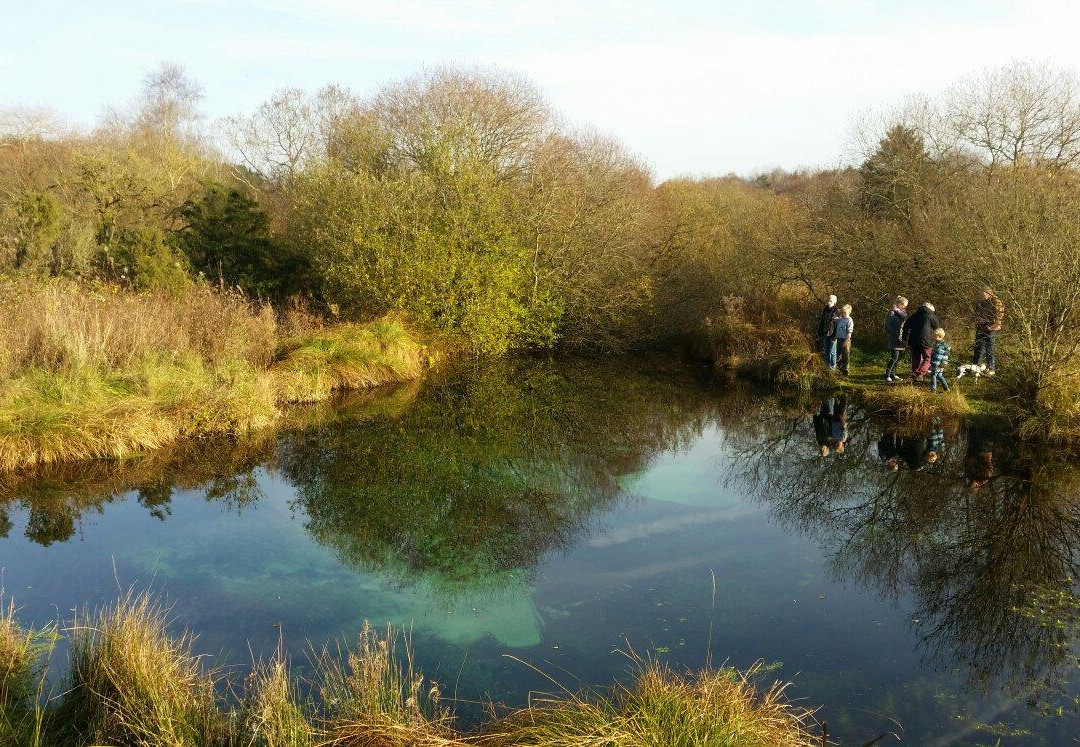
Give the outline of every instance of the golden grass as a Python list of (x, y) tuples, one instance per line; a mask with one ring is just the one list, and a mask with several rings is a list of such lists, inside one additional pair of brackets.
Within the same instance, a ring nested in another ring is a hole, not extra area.
[(340, 746), (405, 747), (414, 745), (428, 747), (462, 744), (451, 729), (452, 719), (449, 710), (442, 706), (440, 688), (415, 669), (410, 648), (406, 639), (404, 660), (399, 658), (396, 648), (399, 634), (390, 627), (382, 637), (365, 621), (356, 646), (348, 651), (344, 660), (325, 651), (319, 661), (319, 696), (324, 708), (320, 723), (324, 739), (319, 744)]
[(425, 365), (425, 348), (399, 321), (384, 319), (365, 325), (341, 325), (288, 340), (280, 345), (271, 370), (278, 399), (284, 402), (311, 402), (327, 399), (335, 390), (368, 388), (415, 379), (422, 375)]
[(186, 635), (174, 640), (166, 634), (167, 619), (165, 610), (148, 596), (130, 594), (113, 606), (74, 621), (69, 631), (71, 646), (70, 681), (59, 706), (58, 720), (67, 727), (67, 739), (89, 744), (119, 744), (170, 747), (222, 743), (227, 735), (228, 722), (219, 709), (213, 679), (191, 652), (192, 639)]
[(784, 697), (785, 684), (775, 683), (760, 694), (753, 683), (757, 669), (742, 673), (729, 669), (705, 671), (679, 676), (655, 661), (638, 661), (639, 670), (632, 686), (617, 686), (609, 693), (591, 696), (550, 697), (541, 699), (495, 723), (479, 742), (490, 747), (533, 745), (548, 747), (637, 747), (641, 745), (694, 745), (724, 747), (810, 747), (819, 743), (809, 730), (812, 713), (789, 704)]
[(17, 622), (14, 602), (10, 600), (5, 608), (0, 597), (0, 744), (16, 747), (42, 747), (52, 714), (41, 706), (45, 684), (47, 662), (57, 639), (50, 627), (40, 630), (26, 630)]
[(196, 284), (179, 297), (121, 291), (112, 286), (90, 287), (67, 281), (35, 283), (0, 278), (0, 286), (13, 300), (0, 309), (0, 471), (104, 457), (117, 458), (163, 446), (184, 437), (242, 433), (265, 427), (280, 417), (280, 404), (323, 401), (339, 390), (362, 389), (420, 378), (428, 363), (427, 350), (399, 320), (391, 319), (319, 329), (310, 317), (295, 311), (286, 317), (289, 339), (278, 342), (274, 316), (267, 307), (253, 307), (240, 296)]
[(0, 688), (0, 716), (9, 717), (13, 698), (20, 702), (20, 713), (37, 717), (1, 734), (5, 744), (38, 746), (56, 744), (186, 745), (267, 747), (439, 747), (541, 745), (549, 747), (666, 745), (752, 747), (799, 747), (816, 744), (809, 732), (812, 714), (787, 702), (781, 682), (760, 690), (755, 683), (761, 673), (756, 667), (743, 674), (729, 668), (677, 675), (654, 661), (635, 660), (639, 668), (632, 684), (605, 692), (538, 698), (524, 708), (497, 715), (477, 732), (466, 734), (455, 731), (452, 713), (443, 703), (439, 686), (416, 669), (407, 637), (391, 628), (381, 635), (365, 622), (356, 645), (344, 652), (324, 652), (315, 659), (314, 697), (302, 701), (281, 654), (254, 666), (235, 707), (215, 695), (215, 686), (223, 676), (193, 656), (191, 636), (169, 637), (166, 612), (151, 596), (128, 593), (111, 607), (77, 618), (66, 630), (71, 642), (70, 673), (63, 694), (47, 708), (33, 678), (38, 656), (31, 644), (39, 633), (25, 631), (16, 623), (13, 606), (0, 615)]
[(241, 294), (218, 291), (204, 284), (192, 284), (179, 298), (163, 293), (138, 293), (108, 285), (95, 286), (62, 279), (45, 282), (0, 277), (0, 291), (5, 301), (0, 307), (0, 380), (31, 370), (67, 372), (91, 369), (106, 371), (140, 365), (146, 359), (193, 355), (209, 362), (239, 360), (264, 368), (272, 355), (275, 343), (275, 317), (268, 306), (253, 307)]
[(286, 663), (279, 654), (269, 661), (256, 664), (247, 681), (247, 686), (239, 717), (239, 737), (236, 741), (245, 747), (306, 747), (313, 743), (314, 731), (300, 703), (295, 683), (290, 679)]

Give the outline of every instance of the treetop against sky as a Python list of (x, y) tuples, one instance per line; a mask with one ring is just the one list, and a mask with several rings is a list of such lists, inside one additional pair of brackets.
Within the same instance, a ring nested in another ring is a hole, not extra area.
[(46, 106), (87, 125), (109, 104), (126, 101), (146, 72), (165, 60), (181, 64), (204, 87), (207, 120), (253, 108), (283, 85), (315, 88), (334, 81), (362, 93), (393, 79), (443, 64), (496, 66), (523, 74), (535, 81), (569, 120), (613, 134), (652, 164), (660, 178), (683, 173), (751, 172), (778, 166), (835, 165), (850, 157), (852, 123), (867, 111), (918, 92), (934, 92), (971, 70), (1025, 57), (1080, 68), (1080, 50), (1072, 35), (1080, 20), (1080, 4), (1057, 0), (1016, 3), (994, 0), (931, 1), (806, 0), (754, 3), (707, 0), (684, 2), (521, 0), (503, 2), (402, 0), (392, 3), (345, 0), (112, 0), (102, 3), (61, 0), (55, 3), (8, 3), (0, 27), (0, 105)]

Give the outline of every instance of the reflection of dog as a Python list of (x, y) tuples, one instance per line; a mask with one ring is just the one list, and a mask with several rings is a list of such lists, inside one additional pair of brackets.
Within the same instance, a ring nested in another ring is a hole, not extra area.
[(958, 367), (957, 375), (957, 379), (961, 378), (969, 374), (973, 376), (977, 379), (987, 371), (987, 366), (982, 364), (963, 364)]

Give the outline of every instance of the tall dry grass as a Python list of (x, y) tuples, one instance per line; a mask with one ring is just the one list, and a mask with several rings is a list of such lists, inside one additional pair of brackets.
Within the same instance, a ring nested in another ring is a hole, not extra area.
[(31, 369), (66, 373), (81, 370), (112, 371), (142, 364), (149, 359), (167, 360), (194, 356), (209, 364), (237, 360), (264, 368), (272, 357), (276, 341), (274, 313), (268, 306), (255, 308), (239, 293), (216, 290), (204, 284), (193, 284), (178, 297), (165, 293), (134, 292), (109, 285), (89, 285), (68, 280), (36, 281), (0, 277), (0, 292), (4, 301), (0, 306), (0, 378), (9, 378)]
[(58, 721), (65, 725), (63, 737), (72, 742), (91, 744), (115, 744), (169, 747), (221, 744), (228, 738), (228, 720), (219, 709), (213, 673), (206, 670), (191, 650), (192, 638), (186, 635), (174, 639), (167, 634), (167, 612), (149, 596), (129, 594), (114, 605), (75, 619), (69, 631), (71, 645), (69, 682), (59, 706)]
[(756, 667), (744, 673), (728, 668), (677, 675), (656, 661), (635, 659), (638, 670), (632, 685), (620, 685), (605, 694), (552, 696), (533, 700), (529, 706), (498, 720), (478, 742), (487, 747), (505, 747), (529, 745), (548, 747), (578, 747), (583, 744), (610, 747), (638, 747), (642, 745), (671, 745), (741, 747), (812, 747), (820, 742), (810, 732), (812, 712), (791, 705), (784, 696), (786, 685), (776, 682), (760, 693), (754, 683)]
[(138, 293), (111, 286), (82, 284), (67, 280), (39, 281), (0, 278), (0, 288), (9, 302), (0, 306), (0, 471), (100, 457), (122, 457), (191, 436), (244, 432), (264, 427), (279, 417), (281, 403), (325, 401), (336, 390), (365, 388), (417, 379), (426, 368), (425, 348), (399, 319), (384, 319), (369, 323), (325, 327), (302, 305), (285, 308), (280, 326), (269, 306), (254, 306), (240, 294), (193, 283), (179, 297), (161, 293)]

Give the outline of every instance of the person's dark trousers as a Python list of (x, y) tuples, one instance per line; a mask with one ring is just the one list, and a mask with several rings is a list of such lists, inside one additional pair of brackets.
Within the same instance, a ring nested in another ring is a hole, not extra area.
[(921, 379), (929, 372), (931, 365), (932, 348), (915, 345), (911, 345), (912, 371), (913, 377)]
[(976, 330), (973, 356), (972, 363), (977, 366), (984, 362), (989, 370), (993, 371), (996, 365), (994, 346), (996, 336), (996, 332)]
[(892, 348), (890, 352), (891, 356), (886, 368), (885, 377), (887, 379), (894, 377), (904, 348)]
[(837, 342), (837, 367), (842, 375), (847, 376), (849, 371), (851, 343), (850, 338), (842, 340)]

